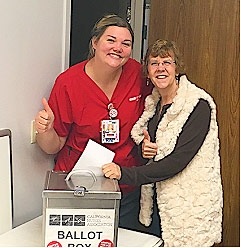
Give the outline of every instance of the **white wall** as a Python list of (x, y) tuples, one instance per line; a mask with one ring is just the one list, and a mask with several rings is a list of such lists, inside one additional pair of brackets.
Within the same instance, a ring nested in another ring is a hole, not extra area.
[(48, 97), (56, 76), (64, 69), (68, 63), (68, 49), (64, 50), (68, 45), (68, 34), (66, 41), (65, 31), (69, 32), (68, 27), (68, 17), (69, 9), (65, 7), (70, 5), (70, 0), (0, 0), (0, 34), (1, 32), (0, 44), (0, 129), (9, 128), (12, 132), (13, 169), (14, 199), (14, 226), (21, 224), (41, 214), (42, 214), (42, 192), (46, 171), (52, 168), (52, 157), (47, 155), (41, 151), (37, 144), (30, 144), (30, 124), (41, 107), (41, 97)]
[(140, 62), (141, 61), (141, 57), (142, 39), (143, 19), (143, 10), (144, 0), (132, 0), (131, 3), (131, 25), (133, 29), (134, 33), (134, 37), (135, 37), (133, 49), (132, 53), (132, 57), (138, 61)]

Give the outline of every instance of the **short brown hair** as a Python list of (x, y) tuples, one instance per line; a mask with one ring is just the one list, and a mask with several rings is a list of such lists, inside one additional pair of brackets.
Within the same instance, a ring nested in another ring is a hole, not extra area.
[(163, 58), (170, 56), (173, 57), (174, 60), (176, 65), (176, 72), (182, 74), (186, 73), (185, 72), (185, 65), (184, 65), (182, 56), (175, 42), (173, 41), (164, 40), (160, 39), (157, 39), (155, 42), (148, 47), (146, 54), (144, 58), (143, 65), (143, 73), (144, 77), (146, 77), (148, 73), (148, 69), (147, 69), (150, 55), (151, 56), (154, 57), (158, 57), (159, 55), (162, 59)]

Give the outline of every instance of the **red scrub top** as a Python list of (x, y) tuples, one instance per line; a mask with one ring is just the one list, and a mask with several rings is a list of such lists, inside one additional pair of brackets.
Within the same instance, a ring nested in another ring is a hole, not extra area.
[[(91, 139), (100, 144), (115, 152), (114, 162), (121, 166), (130, 167), (135, 166), (139, 166), (143, 163), (137, 153), (137, 148), (130, 136), (130, 132), (133, 126), (143, 111), (144, 105), (144, 100), (147, 94), (151, 93), (152, 86), (146, 84), (141, 75), (141, 64), (130, 58), (123, 67), (122, 73), (116, 88), (110, 101), (105, 94), (91, 78), (85, 73), (84, 68), (88, 61), (84, 61), (71, 67), (58, 76), (49, 98), (49, 104), (55, 116), (54, 127), (59, 136), (63, 137), (68, 136), (66, 143), (62, 149), (57, 155), (56, 162), (54, 170), (59, 171), (71, 171), (77, 161), (84, 150), (89, 139)], [(111, 144), (101, 144), (101, 131), (100, 126), (101, 120), (109, 119), (108, 110), (108, 106), (111, 102), (117, 110), (119, 115), (114, 119), (119, 119), (120, 127), (120, 142)], [(135, 187), (124, 185), (120, 185), (122, 192), (129, 192)]]

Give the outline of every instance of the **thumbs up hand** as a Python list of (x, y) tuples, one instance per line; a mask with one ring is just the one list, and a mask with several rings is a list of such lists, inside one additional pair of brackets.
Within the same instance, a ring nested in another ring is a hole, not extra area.
[(151, 140), (149, 134), (147, 130), (143, 130), (144, 137), (142, 145), (142, 154), (143, 158), (147, 158), (150, 159), (154, 157), (157, 153), (157, 151), (158, 147), (156, 143), (153, 143), (149, 140)]
[(54, 115), (49, 105), (48, 104), (47, 100), (44, 97), (42, 100), (42, 104), (44, 109), (39, 112), (35, 118), (35, 128), (38, 133), (44, 133), (53, 128), (54, 116)]

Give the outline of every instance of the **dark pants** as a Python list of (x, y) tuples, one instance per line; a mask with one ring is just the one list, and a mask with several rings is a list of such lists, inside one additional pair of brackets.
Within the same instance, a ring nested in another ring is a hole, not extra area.
[(153, 198), (154, 200), (154, 205), (151, 225), (148, 227), (146, 227), (139, 222), (140, 200), (140, 188), (138, 188), (138, 189), (132, 192), (125, 194), (123, 194), (120, 203), (119, 225), (119, 227), (120, 227), (136, 231), (138, 231), (154, 235), (160, 237), (161, 237), (160, 223), (160, 219), (158, 211), (158, 209), (156, 201), (156, 197), (155, 194)]

